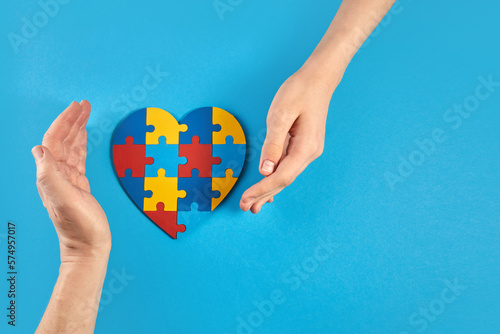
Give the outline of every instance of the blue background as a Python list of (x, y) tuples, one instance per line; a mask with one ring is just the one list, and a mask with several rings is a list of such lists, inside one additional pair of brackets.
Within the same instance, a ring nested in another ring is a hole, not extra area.
[[(302, 65), (327, 28), (341, 1), (243, 1), (219, 17), (210, 0), (115, 2), (73, 0), (59, 7), (59, 12), (15, 53), (7, 34), (20, 34), (24, 16), (30, 20), (41, 9), (36, 0), (4, 2), (0, 22), (2, 175), (1, 179), (1, 333), (33, 333), (47, 304), (58, 273), (59, 258), (57, 236), (37, 194), (31, 147), (39, 143), (53, 119), (73, 100), (89, 99), (93, 107), (89, 130), (88, 174), (94, 194), (108, 215), (114, 242), (95, 333), (237, 333), (238, 316), (245, 320), (258, 308), (253, 304), (269, 298), (274, 289), (282, 292), (285, 300), (254, 329), (253, 333), (438, 333), (500, 333), (500, 190), (500, 86), (456, 129), (442, 118), (446, 110), (474, 95), (480, 76), (500, 81), (499, 2), (491, 0), (459, 4), (455, 1), (400, 1), (353, 60), (333, 98), (329, 114), (325, 153), (258, 215), (241, 212), (238, 205), (242, 192), (259, 179), (258, 160), (268, 107), (281, 83)], [(123, 192), (113, 172), (109, 154), (112, 130), (131, 110), (149, 106), (164, 108), (179, 118), (189, 111), (208, 104), (230, 110), (242, 122), (249, 140), (247, 165), (232, 193), (208, 219), (191, 218), (194, 226), (176, 242), (147, 220)], [(6, 221), (17, 221), (18, 254), (18, 317), (15, 329), (6, 325)], [(397, 173), (398, 165), (418, 148), (414, 141), (431, 137), (434, 128), (442, 128), (446, 138), (414, 171), (391, 189), (384, 173)], [(284, 277), (314, 254), (315, 247), (330, 238), (336, 250), (303, 279), (297, 290)], [(140, 87), (149, 67), (158, 67), (169, 75), (132, 106), (124, 107), (121, 99)], [(446, 279), (467, 287), (431, 321), (418, 314), (420, 308), (438, 307)], [(123, 271), (132, 278), (118, 285), (115, 275)]]

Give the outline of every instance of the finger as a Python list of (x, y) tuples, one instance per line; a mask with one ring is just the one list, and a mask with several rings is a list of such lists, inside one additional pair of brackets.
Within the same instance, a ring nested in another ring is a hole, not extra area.
[(276, 195), (284, 189), (284, 187), (279, 187), (271, 191), (254, 198), (250, 201), (245, 203), (241, 202), (240, 201), (240, 206), (244, 212), (249, 210), (253, 212), (257, 205), (257, 203), (261, 203), (263, 204), (259, 206), (261, 206), (266, 203), (272, 203), (274, 200), (274, 196)]
[(307, 141), (303, 138), (294, 137), (290, 139), (289, 154), (285, 156), (273, 174), (265, 178), (252, 187), (254, 191), (250, 192), (249, 197), (256, 197), (270, 192), (279, 187), (285, 187), (291, 184), (295, 179), (305, 168), (312, 160), (311, 155), (309, 152)]
[(262, 175), (267, 176), (273, 173), (282, 156), (289, 131), (295, 120), (289, 113), (274, 111), (278, 109), (271, 109), (267, 119), (267, 134), (262, 149), (259, 166), (259, 170)]
[(88, 120), (91, 112), (91, 104), (86, 100), (82, 100), (80, 103), (81, 108), (83, 117), (81, 119), (78, 124), (81, 128), (86, 126)]
[(64, 142), (68, 149), (70, 150), (74, 147), (75, 143), (78, 144), (80, 143), (80, 138), (82, 130), (86, 125), (88, 121), (90, 114), (90, 105), (88, 101), (83, 100), (80, 104), (80, 112), (78, 117), (72, 126), (71, 130)]
[(266, 201), (260, 200), (260, 201), (254, 204), (250, 209), (250, 211), (254, 214), (255, 214), (259, 213), (262, 207)]
[[(86, 125), (88, 121), (90, 114), (90, 104), (85, 100), (80, 103), (81, 107), (82, 106), (81, 110), (80, 115), (76, 121), (70, 133), (64, 141), (64, 157), (58, 157), (62, 160), (68, 165), (80, 171), (83, 169), (84, 174), (84, 167), (85, 157), (86, 151), (81, 149), (82, 144), (86, 146)], [(82, 160), (82, 154), (84, 155)]]
[(48, 139), (49, 138), (58, 140), (63, 141), (69, 135), (81, 113), (81, 108), (80, 104), (75, 101), (73, 101), (53, 122), (47, 131), (46, 135)]
[(76, 122), (80, 116), (81, 110), (80, 104), (76, 102), (72, 102), (53, 122), (45, 134), (43, 140), (43, 145), (50, 149), (52, 154), (58, 159), (64, 157), (64, 148), (63, 141), (70, 135), (72, 131), (76, 134), (75, 127), (77, 130)]
[(78, 162), (76, 166), (79, 172), (83, 175), (85, 174), (85, 169), (87, 150), (87, 132), (86, 127), (90, 116), (91, 110), (91, 106), (89, 102), (83, 99), (80, 103), (82, 107), (82, 115), (84, 115), (82, 124), (80, 122), (80, 131), (75, 141), (74, 148), (78, 155)]
[(254, 214), (255, 214), (259, 213), (262, 207), (267, 203), (272, 203), (274, 199), (272, 198), (274, 197), (269, 195), (261, 199), (255, 203), (250, 207), (250, 211)]
[(41, 146), (36, 146), (32, 149), (32, 153), (35, 159), (37, 167), (37, 181), (41, 190), (45, 196), (46, 202), (50, 202), (51, 206), (57, 206), (61, 201), (65, 199), (64, 196), (72, 190), (72, 186), (60, 172), (58, 169), (57, 163), (53, 156), (48, 148)]
[[(290, 139), (289, 154), (282, 160), (273, 174), (265, 178), (245, 191), (240, 202), (240, 206), (245, 212), (249, 209), (257, 202), (264, 198), (268, 199), (276, 194), (284, 188), (292, 183), (295, 179), (306, 167), (309, 163), (313, 160), (307, 146), (307, 141), (301, 140), (298, 138), (294, 137)], [(300, 140), (298, 145), (296, 140)]]
[(266, 178), (265, 178), (259, 182), (251, 187), (246, 191), (244, 193), (240, 201), (240, 206), (243, 211), (247, 211), (252, 205), (263, 198), (269, 199), (280, 191), (285, 187), (281, 186), (277, 186), (265, 192), (262, 185)]
[(81, 108), (81, 111), (78, 117), (75, 122), (72, 126), (70, 133), (68, 135), (64, 140), (65, 144), (71, 147), (76, 143), (78, 144), (79, 142), (79, 137), (82, 130), (86, 125), (88, 121), (90, 114), (90, 109), (86, 108), (85, 109)]
[(76, 167), (80, 174), (85, 175), (86, 170), (86, 166), (87, 146), (87, 133), (86, 129), (83, 129), (82, 132), (81, 141), (78, 150), (79, 161)]
[(79, 132), (75, 137), (70, 145), (65, 145), (65, 152), (64, 161), (70, 166), (76, 168), (81, 171), (82, 167), (81, 164), (85, 165), (86, 147), (87, 133), (85, 127), (79, 128)]

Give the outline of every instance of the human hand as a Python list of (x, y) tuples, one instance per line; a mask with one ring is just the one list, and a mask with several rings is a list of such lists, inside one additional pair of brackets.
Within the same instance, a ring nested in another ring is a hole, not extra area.
[(267, 134), (263, 146), (259, 166), (259, 171), (265, 178), (245, 191), (239, 204), (242, 210), (257, 213), (266, 202), (272, 202), (275, 195), (292, 183), (299, 174), (314, 160), (322, 154), (324, 143), (326, 119), (330, 101), (334, 90), (341, 78), (341, 74), (336, 78), (328, 78), (328, 82), (317, 75), (317, 71), (302, 68), (285, 81), (278, 91), (270, 107), (267, 118)]
[(87, 138), (86, 125), (90, 115), (91, 104), (85, 100), (80, 103), (72, 102), (68, 108), (56, 118), (44, 136), (42, 146), (35, 146), (32, 151), (37, 167), (37, 185), (43, 204), (47, 210), (56, 230), (60, 242), (61, 262), (84, 262), (88, 260), (103, 259), (107, 260), (111, 245), (111, 235), (106, 215), (97, 201), (91, 194), (88, 180), (85, 176), (86, 150)]

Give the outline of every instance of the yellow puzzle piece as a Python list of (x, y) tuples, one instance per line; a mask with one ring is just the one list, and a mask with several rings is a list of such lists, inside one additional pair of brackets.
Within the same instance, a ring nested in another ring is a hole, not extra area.
[(212, 177), (212, 190), (214, 191), (218, 190), (220, 193), (220, 197), (211, 199), (211, 210), (214, 210), (227, 195), (237, 181), (237, 177), (233, 177), (233, 172), (230, 168), (225, 171), (225, 177), (218, 177), (220, 178)]
[(152, 198), (145, 197), (143, 211), (157, 211), (157, 204), (161, 202), (164, 203), (164, 211), (177, 211), (177, 199), (186, 197), (186, 191), (182, 190), (178, 190), (178, 177), (165, 177), (165, 169), (158, 169), (158, 177), (145, 177), (144, 182), (144, 190), (149, 190), (153, 192)]
[(155, 130), (152, 132), (146, 132), (146, 145), (155, 145), (159, 144), (159, 138), (163, 136), (166, 137), (166, 144), (179, 144), (179, 132), (183, 132), (187, 131), (187, 125), (178, 123), (174, 116), (162, 109), (158, 108), (147, 108), (146, 125), (151, 125), (155, 126)]
[(235, 117), (228, 112), (222, 109), (213, 106), (212, 110), (213, 124), (217, 124), (221, 125), (221, 131), (215, 132), (215, 130), (212, 134), (212, 144), (226, 144), (226, 136), (232, 136), (233, 140), (233, 144), (246, 144), (245, 136), (243, 130), (238, 122)]

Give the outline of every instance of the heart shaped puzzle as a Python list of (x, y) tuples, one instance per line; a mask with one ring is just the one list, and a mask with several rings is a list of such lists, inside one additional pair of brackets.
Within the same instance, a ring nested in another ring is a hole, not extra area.
[(236, 182), (244, 164), (246, 151), (246, 142), (243, 130), (234, 116), (222, 109), (214, 107), (204, 107), (192, 111), (179, 122), (167, 111), (157, 108), (145, 108), (132, 113), (116, 129), (112, 142), (114, 168), (123, 187), (131, 199), (138, 207), (148, 217), (173, 238), (177, 239), (177, 233), (186, 231), (186, 226), (179, 223), (179, 216), (190, 211), (193, 203), (197, 203), (198, 211), (212, 211), (222, 202)]

